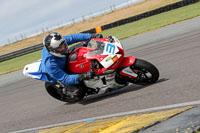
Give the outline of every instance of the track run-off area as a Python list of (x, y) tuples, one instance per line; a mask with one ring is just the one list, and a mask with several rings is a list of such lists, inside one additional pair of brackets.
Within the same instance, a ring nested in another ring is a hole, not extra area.
[(39, 127), (84, 119), (97, 117), (138, 110), (142, 110), (164, 106), (168, 106), (178, 104), (190, 103), (200, 100), (200, 77), (199, 79), (200, 71), (200, 17), (198, 17), (171, 25), (149, 32), (148, 32), (122, 40), (122, 43), (125, 49), (126, 56), (135, 56), (153, 63), (160, 70), (160, 78), (158, 82), (149, 86), (130, 85), (118, 91), (113, 93), (85, 99), (82, 102), (74, 104), (69, 104), (58, 101), (47, 94), (44, 88), (44, 82), (39, 81), (24, 77), (21, 71), (16, 72), (0, 76), (0, 109), (1, 107), (0, 116), (0, 132), (4, 133)]

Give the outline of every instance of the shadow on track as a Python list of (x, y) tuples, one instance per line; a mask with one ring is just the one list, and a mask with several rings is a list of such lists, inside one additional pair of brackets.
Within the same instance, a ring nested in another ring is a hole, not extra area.
[[(125, 87), (121, 89), (108, 93), (97, 95), (88, 97), (83, 99), (83, 100), (77, 103), (84, 105), (85, 105), (93, 103), (106, 99), (110, 98), (115, 97), (124, 93), (127, 93), (132, 91), (136, 91), (142, 89), (143, 89), (149, 86), (154, 85), (154, 84), (148, 85), (140, 85), (132, 84), (130, 85)], [(156, 84), (167, 81), (168, 80), (170, 79), (163, 78), (161, 79), (160, 79), (155, 83)], [(65, 105), (76, 104), (74, 103), (66, 103)]]

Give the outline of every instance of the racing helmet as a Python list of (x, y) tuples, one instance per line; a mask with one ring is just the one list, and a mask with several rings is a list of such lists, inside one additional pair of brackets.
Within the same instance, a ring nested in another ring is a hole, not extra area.
[(54, 32), (49, 34), (45, 37), (44, 37), (43, 41), (43, 45), (45, 46), (49, 53), (50, 53), (55, 56), (60, 57), (66, 57), (66, 55), (68, 51), (68, 45), (65, 38), (61, 35), (58, 33)]

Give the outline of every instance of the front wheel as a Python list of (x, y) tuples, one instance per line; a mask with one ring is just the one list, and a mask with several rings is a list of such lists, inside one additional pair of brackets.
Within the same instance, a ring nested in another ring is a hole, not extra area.
[(147, 61), (140, 59), (136, 59), (136, 60), (133, 65), (130, 66), (130, 67), (134, 73), (135, 73), (139, 76), (135, 77), (137, 78), (131, 81), (131, 82), (137, 84), (142, 84), (142, 85), (155, 83), (158, 80), (159, 76), (159, 72), (158, 70), (154, 65)]

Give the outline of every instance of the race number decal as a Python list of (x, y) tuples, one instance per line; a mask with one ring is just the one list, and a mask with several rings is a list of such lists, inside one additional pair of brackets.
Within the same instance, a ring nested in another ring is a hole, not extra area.
[(114, 54), (115, 50), (115, 45), (108, 43), (106, 47), (106, 52), (108, 52), (110, 54)]
[(104, 49), (104, 51), (103, 55), (107, 55), (110, 54), (108, 55), (113, 55), (119, 51), (119, 50), (116, 45), (109, 43), (107, 43)]
[(106, 57), (100, 62), (104, 68), (107, 68), (114, 64), (116, 61), (117, 63), (117, 61), (121, 56), (121, 54), (115, 54), (120, 51), (119, 50), (117, 46), (117, 45), (111, 43), (107, 43), (104, 48), (103, 54), (101, 55), (107, 55), (107, 57)]

